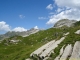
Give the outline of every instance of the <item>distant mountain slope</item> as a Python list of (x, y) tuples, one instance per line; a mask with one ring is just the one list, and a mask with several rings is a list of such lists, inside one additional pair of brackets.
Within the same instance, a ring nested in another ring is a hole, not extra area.
[(2, 35), (0, 35), (0, 40), (4, 39), (9, 37), (16, 36), (16, 35), (25, 37), (30, 35), (31, 34), (35, 33), (39, 31), (39, 29), (31, 28), (33, 29), (31, 29), (27, 31), (20, 32), (10, 31)]

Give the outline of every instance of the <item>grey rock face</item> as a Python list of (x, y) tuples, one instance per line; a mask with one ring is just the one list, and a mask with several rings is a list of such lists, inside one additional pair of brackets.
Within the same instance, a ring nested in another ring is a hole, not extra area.
[(55, 23), (54, 27), (60, 27), (65, 26), (70, 27), (74, 25), (73, 23), (77, 22), (78, 21), (74, 20), (63, 19), (61, 20), (60, 20), (56, 23)]

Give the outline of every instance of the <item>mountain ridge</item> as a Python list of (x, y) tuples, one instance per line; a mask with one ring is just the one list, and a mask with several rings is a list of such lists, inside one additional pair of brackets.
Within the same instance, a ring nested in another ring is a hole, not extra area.
[(29, 34), (33, 34), (39, 31), (39, 29), (31, 28), (31, 29), (26, 31), (20, 32), (10, 31), (4, 34), (0, 35), (0, 40), (2, 40), (6, 38), (7, 38), (18, 35), (19, 36), (25, 37), (31, 35)]

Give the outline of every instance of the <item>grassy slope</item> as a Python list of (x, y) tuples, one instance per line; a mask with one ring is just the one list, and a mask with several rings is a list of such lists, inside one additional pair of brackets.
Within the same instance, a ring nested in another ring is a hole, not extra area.
[[(30, 36), (24, 38), (22, 37), (18, 37), (15, 39), (19, 39), (22, 41), (17, 44), (18, 45), (7, 43), (10, 45), (8, 46), (4, 45), (4, 43), (6, 43), (5, 39), (1, 44), (0, 42), (0, 60), (24, 60), (30, 56), (30, 52), (31, 53), (38, 48), (49, 41), (54, 39), (58, 39), (62, 37), (63, 33), (67, 32), (67, 28), (66, 30), (59, 28), (61, 29), (57, 28), (58, 29), (54, 28), (51, 28), (46, 30), (40, 31), (38, 33), (30, 35)], [(6, 40), (9, 40), (15, 38), (13, 37), (8, 39)]]
[[(53, 54), (51, 54), (51, 59), (48, 60), (52, 60), (59, 54), (59, 50), (60, 50), (62, 46), (66, 44), (66, 45), (70, 43), (75, 44), (73, 43), (77, 40), (80, 40), (80, 36), (73, 33), (77, 30), (80, 29), (79, 22), (77, 26), (76, 24), (76, 27), (69, 28), (65, 27), (59, 28), (51, 28), (46, 30), (40, 31), (37, 33), (36, 33), (24, 38), (19, 36), (16, 36), (18, 37), (14, 39), (19, 39), (22, 41), (20, 42), (16, 45), (17, 44), (13, 44), (7, 43), (10, 45), (8, 46), (7, 46), (3, 44), (7, 42), (5, 40), (1, 43), (0, 44), (0, 60), (26, 60), (24, 59), (29, 58), (30, 54), (31, 53), (38, 48), (44, 44), (54, 39), (56, 39), (56, 40), (62, 37), (64, 33), (69, 32), (71, 33), (66, 37), (66, 39), (59, 45), (60, 46), (55, 49), (55, 53)], [(6, 40), (9, 40), (15, 38), (13, 37), (10, 38)]]

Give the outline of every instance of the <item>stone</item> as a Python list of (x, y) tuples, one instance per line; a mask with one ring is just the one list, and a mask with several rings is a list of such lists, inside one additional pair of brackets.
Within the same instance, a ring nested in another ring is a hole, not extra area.
[(76, 34), (80, 34), (80, 30), (78, 30), (74, 33)]
[(68, 32), (63, 35), (66, 36), (70, 33)]

